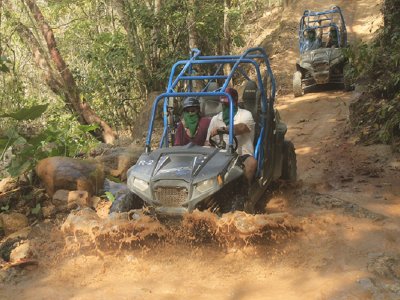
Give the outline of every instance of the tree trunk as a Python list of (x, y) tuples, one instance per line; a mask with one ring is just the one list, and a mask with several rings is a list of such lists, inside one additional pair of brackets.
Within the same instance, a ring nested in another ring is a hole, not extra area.
[(36, 4), (34, 0), (25, 0), (34, 18), (37, 23), (47, 45), (50, 57), (56, 68), (60, 76), (61, 80), (62, 92), (60, 91), (64, 97), (64, 101), (76, 112), (79, 117), (79, 122), (82, 124), (98, 124), (101, 129), (101, 136), (96, 136), (103, 141), (111, 144), (114, 142), (116, 135), (112, 128), (95, 113), (88, 104), (81, 101), (79, 90), (71, 72), (62, 57), (57, 47), (56, 41), (52, 30), (45, 20), (43, 15), (39, 8)]
[(188, 40), (189, 50), (190, 50), (194, 48), (198, 48), (198, 42), (196, 28), (195, 16), (194, 9), (195, 11), (196, 0), (189, 0), (188, 4), (189, 4), (188, 14), (187, 17), (186, 22), (188, 30)]
[[(229, 55), (231, 51), (231, 39), (230, 28), (229, 11), (231, 7), (231, 0), (224, 0), (224, 16), (223, 29), (224, 37), (222, 45), (222, 49), (223, 55)], [(228, 75), (231, 71), (231, 65), (229, 64), (225, 64), (224, 67), (224, 73)]]
[(43, 73), (44, 78), (46, 83), (55, 94), (62, 94), (63, 90), (62, 89), (61, 79), (58, 74), (53, 68), (50, 63), (46, 53), (44, 53), (43, 49), (31, 30), (21, 23), (18, 23), (15, 27), (20, 37), (25, 44), (29, 47), (35, 62), (35, 63)]
[[(157, 72), (157, 71), (160, 67), (159, 47), (160, 37), (160, 29), (161, 25), (159, 19), (159, 15), (162, 8), (162, 4), (161, 0), (155, 0), (154, 3), (154, 8), (153, 12), (154, 22), (151, 34), (152, 36), (152, 42), (151, 49), (152, 47), (151, 64), (151, 72)], [(152, 80), (152, 82), (151, 86), (152, 90), (159, 90), (161, 89), (161, 85), (159, 80)]]

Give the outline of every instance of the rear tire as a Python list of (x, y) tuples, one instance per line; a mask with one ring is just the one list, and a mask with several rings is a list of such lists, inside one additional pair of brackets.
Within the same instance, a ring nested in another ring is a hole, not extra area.
[(296, 71), (293, 76), (293, 92), (295, 97), (299, 97), (303, 95), (304, 93), (304, 91), (302, 87), (302, 74), (300, 71)]
[(292, 142), (288, 141), (284, 141), (283, 148), (283, 153), (282, 172), (281, 179), (286, 180), (290, 182), (293, 182), (297, 180), (297, 160), (294, 146)]

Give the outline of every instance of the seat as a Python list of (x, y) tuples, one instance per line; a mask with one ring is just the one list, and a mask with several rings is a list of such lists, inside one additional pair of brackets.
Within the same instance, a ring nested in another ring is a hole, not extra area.
[(259, 112), (260, 104), (260, 92), (255, 81), (249, 80), (245, 85), (242, 96), (243, 105), (245, 109), (251, 112), (254, 120), (255, 122), (255, 128), (254, 145), (256, 145), (257, 141), (260, 131), (259, 124), (259, 120), (260, 116), (258, 112)]
[(260, 103), (260, 93), (258, 89), (257, 84), (255, 81), (249, 80), (245, 85), (243, 92), (242, 97), (243, 104), (245, 109), (251, 112), (254, 120), (257, 122), (258, 120), (258, 111)]
[[(200, 109), (202, 114), (207, 117), (211, 117), (217, 114), (222, 111), (222, 106), (219, 99), (221, 97), (217, 96), (209, 96), (205, 97), (202, 97), (199, 99), (200, 103)], [(218, 83), (214, 82), (210, 82), (205, 90), (207, 92), (211, 92), (217, 90), (219, 87)]]

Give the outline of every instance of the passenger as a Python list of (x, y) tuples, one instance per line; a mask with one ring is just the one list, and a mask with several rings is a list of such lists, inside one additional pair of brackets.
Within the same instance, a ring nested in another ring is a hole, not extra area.
[(315, 29), (311, 29), (306, 31), (306, 38), (304, 46), (304, 51), (308, 51), (315, 50), (321, 47), (322, 43), (322, 38), (320, 33), (317, 38)]
[[(244, 172), (249, 185), (250, 185), (252, 181), (257, 168), (257, 162), (253, 155), (254, 155), (254, 147), (253, 143), (255, 132), (255, 124), (251, 112), (247, 110), (238, 107), (238, 94), (236, 90), (232, 88), (228, 88), (224, 91), (229, 94), (234, 101), (234, 133), (238, 141), (238, 145), (237, 152), (240, 156), (245, 167)], [(222, 103), (222, 111), (211, 119), (210, 125), (208, 131), (206, 144), (209, 144), (209, 138), (218, 135), (217, 130), (221, 129), (228, 133), (229, 131), (229, 101), (227, 97), (221, 97), (220, 100)], [(225, 133), (224, 138), (225, 142), (228, 143), (228, 135)]]
[(338, 36), (337, 30), (335, 26), (331, 26), (330, 28), (329, 37), (327, 44), (327, 47), (330, 48), (332, 47), (337, 48), (339, 47)]
[(175, 138), (175, 145), (180, 146), (185, 145), (191, 142), (195, 144), (200, 146), (204, 146), (207, 134), (208, 127), (210, 123), (210, 119), (200, 115), (200, 103), (198, 99), (193, 97), (189, 97), (184, 99), (183, 106), (183, 119), (179, 122)]

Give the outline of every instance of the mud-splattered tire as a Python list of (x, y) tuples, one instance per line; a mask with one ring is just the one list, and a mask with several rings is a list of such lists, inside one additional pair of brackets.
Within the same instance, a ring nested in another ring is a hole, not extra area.
[(286, 180), (292, 182), (296, 181), (297, 177), (297, 162), (295, 150), (293, 143), (289, 141), (284, 141), (283, 148), (283, 153), (282, 172), (281, 179)]
[(304, 91), (302, 87), (302, 74), (300, 71), (296, 71), (293, 76), (293, 92), (295, 97), (299, 97), (303, 95), (304, 93)]
[(128, 212), (133, 209), (139, 209), (143, 207), (144, 203), (142, 199), (135, 194), (130, 192), (129, 193), (124, 196), (125, 197), (120, 197), (114, 200), (110, 209), (109, 213), (118, 212), (118, 213), (123, 212)]

